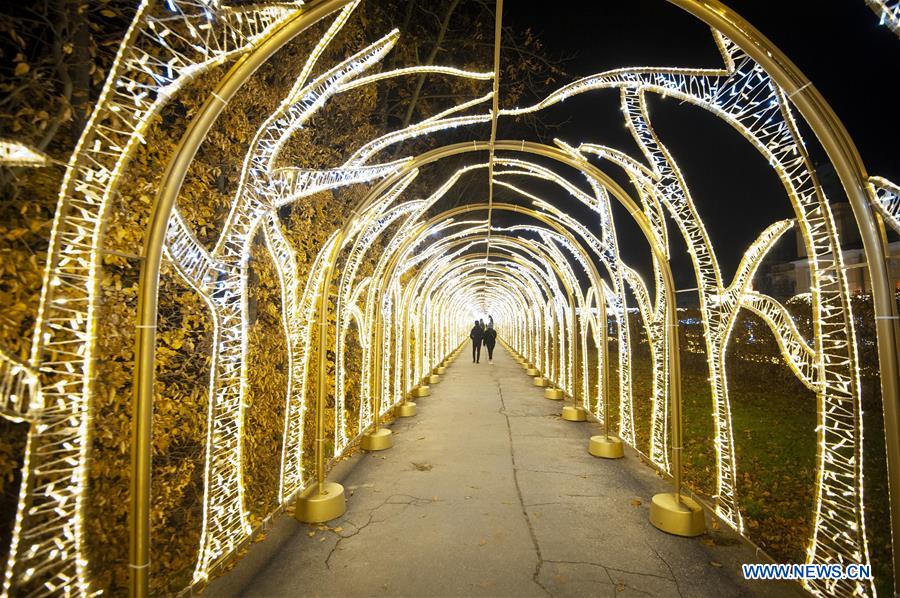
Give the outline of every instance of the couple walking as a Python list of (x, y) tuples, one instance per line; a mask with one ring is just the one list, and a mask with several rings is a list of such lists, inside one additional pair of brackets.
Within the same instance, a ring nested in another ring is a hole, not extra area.
[(473, 363), (479, 363), (480, 359), (481, 345), (483, 344), (487, 347), (489, 363), (492, 363), (492, 356), (496, 341), (497, 334), (493, 324), (493, 318), (489, 315), (489, 322), (486, 327), (483, 320), (476, 320), (475, 324), (470, 332), (470, 339), (472, 339)]

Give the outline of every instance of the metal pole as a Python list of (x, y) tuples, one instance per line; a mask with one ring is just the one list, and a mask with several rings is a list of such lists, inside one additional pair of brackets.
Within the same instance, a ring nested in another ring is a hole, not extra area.
[[(489, 140), (488, 177), (488, 202), (486, 251), (484, 281), (486, 287), (488, 262), (490, 255), (490, 241), (493, 200), (493, 181), (495, 146), (499, 108), (499, 94), (500, 60), (502, 33), (503, 0), (496, 0), (495, 10), (494, 52), (493, 61), (494, 75), (492, 83), (492, 96), (491, 127)], [(482, 302), (484, 295), (484, 291), (482, 291)]]
[(603, 418), (604, 424), (604, 435), (609, 439), (609, 362), (608, 339), (608, 328), (606, 304), (606, 298), (601, 287), (600, 292), (604, 295), (598, 302), (600, 310), (601, 338), (602, 371), (601, 394), (603, 405), (604, 414)]
[(572, 366), (572, 376), (569, 383), (572, 390), (573, 408), (577, 409), (578, 405), (577, 395), (579, 386), (578, 382), (579, 376), (579, 371), (578, 350), (580, 338), (579, 337), (579, 329), (577, 307), (573, 304), (571, 323), (572, 331), (570, 340), (572, 349), (570, 357)]
[(327, 375), (326, 361), (324, 357), (327, 351), (327, 313), (329, 289), (327, 283), (330, 279), (330, 275), (320, 291), (319, 304), (319, 311), (317, 323), (318, 342), (318, 384), (315, 409), (316, 409), (316, 435), (314, 444), (316, 464), (316, 477), (319, 494), (324, 494), (325, 476), (324, 451), (325, 409), (325, 397), (327, 393), (326, 375)]
[(670, 375), (670, 380), (678, 380), (677, 384), (670, 383), (671, 404), (672, 450), (672, 466), (674, 481), (674, 492), (677, 503), (681, 505), (682, 469), (682, 402), (680, 357), (678, 353), (680, 345), (675, 287), (670, 265), (667, 259), (660, 263), (660, 270), (663, 276), (666, 301), (666, 323), (668, 334), (668, 355)]
[(375, 347), (373, 347), (374, 357), (373, 364), (377, 364), (373, 369), (372, 375), (373, 381), (374, 425), (374, 432), (378, 430), (380, 422), (381, 392), (381, 378), (382, 342), (383, 322), (380, 316), (380, 309), (381, 293), (376, 290), (375, 299), (375, 326), (373, 331)]
[(325, 405), (328, 392), (327, 377), (327, 363), (328, 332), (327, 317), (329, 309), (329, 304), (328, 300), (336, 262), (343, 244), (345, 229), (341, 228), (335, 238), (319, 297), (318, 332), (319, 336), (318, 359), (318, 373), (316, 403), (316, 434), (315, 443), (316, 477), (319, 495), (324, 495), (326, 482), (324, 449), (325, 441)]

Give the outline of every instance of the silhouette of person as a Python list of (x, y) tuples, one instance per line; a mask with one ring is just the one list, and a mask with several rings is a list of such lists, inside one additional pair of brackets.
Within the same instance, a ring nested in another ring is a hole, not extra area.
[(480, 351), (483, 339), (483, 335), (484, 333), (482, 325), (479, 320), (475, 320), (475, 324), (470, 332), (470, 338), (472, 341), (473, 363), (479, 363), (480, 359)]
[(483, 334), (483, 343), (487, 348), (489, 364), (492, 364), (492, 355), (496, 343), (497, 333), (493, 326), (492, 318)]

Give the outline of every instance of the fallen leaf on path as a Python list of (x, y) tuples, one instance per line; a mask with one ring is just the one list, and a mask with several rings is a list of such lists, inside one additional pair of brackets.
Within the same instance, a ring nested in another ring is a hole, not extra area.
[(630, 502), (631, 506), (635, 507), (639, 507), (642, 505), (642, 501), (638, 499), (631, 499)]
[(717, 561), (710, 561), (710, 565), (717, 568), (721, 568), (723, 566), (722, 563), (721, 563)]

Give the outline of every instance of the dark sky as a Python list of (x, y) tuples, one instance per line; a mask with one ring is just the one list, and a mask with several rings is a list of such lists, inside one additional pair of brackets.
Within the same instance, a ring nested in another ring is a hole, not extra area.
[[(813, 82), (843, 121), (857, 145), (870, 173), (900, 181), (898, 94), (891, 82), (900, 76), (900, 39), (882, 25), (863, 0), (764, 0), (734, 0), (727, 3), (771, 39)], [(727, 285), (744, 250), (766, 226), (776, 220), (794, 216), (785, 193), (774, 172), (750, 144), (723, 122), (697, 107), (654, 97), (649, 105), (655, 128), (681, 167), (717, 251)], [(507, 1), (503, 21), (519, 28), (531, 28), (541, 37), (549, 55), (573, 57), (565, 65), (574, 77), (628, 66), (722, 66), (708, 28), (694, 17), (663, 0), (630, 0), (623, 2), (536, 3), (519, 1)], [(589, 93), (548, 112), (548, 119), (566, 123), (553, 134), (572, 143), (591, 141), (617, 147), (638, 158), (638, 153), (618, 111), (618, 92), (606, 91)], [(637, 266), (647, 263), (646, 249), (635, 228), (626, 226), (624, 214), (618, 215), (619, 239), (627, 258)], [(673, 256), (679, 286), (696, 286), (684, 253)], [(499, 137), (523, 137), (514, 123), (501, 124)], [(790, 258), (791, 242), (782, 248), (783, 258)]]

